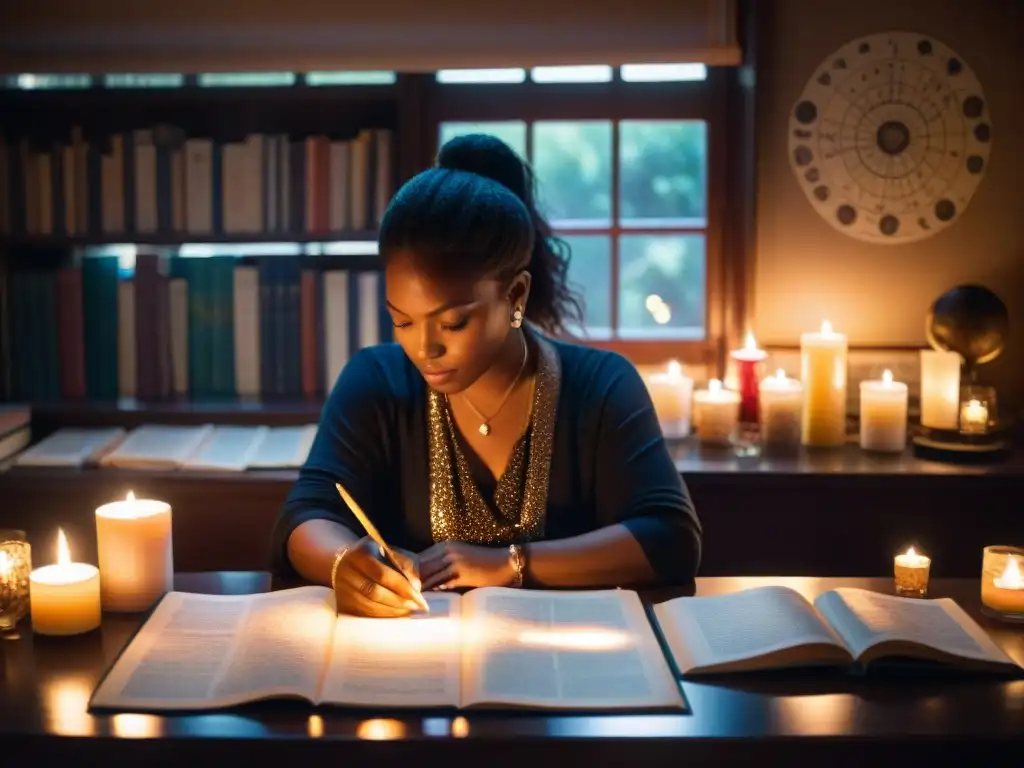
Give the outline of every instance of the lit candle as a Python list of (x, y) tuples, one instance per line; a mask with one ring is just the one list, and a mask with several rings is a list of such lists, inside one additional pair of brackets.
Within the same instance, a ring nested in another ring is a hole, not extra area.
[(700, 442), (715, 445), (729, 445), (734, 437), (738, 423), (740, 396), (737, 392), (724, 389), (720, 380), (711, 379), (706, 390), (700, 390), (694, 393), (694, 408), (699, 426), (698, 431)]
[(738, 370), (738, 381), (741, 400), (739, 420), (745, 423), (758, 423), (758, 413), (760, 366), (767, 356), (767, 352), (758, 348), (753, 332), (747, 332), (744, 347), (731, 352), (732, 359), (736, 361)]
[(885, 369), (880, 380), (864, 381), (860, 383), (860, 445), (862, 449), (871, 451), (897, 453), (902, 452), (906, 445), (907, 433), (908, 389), (905, 383), (894, 381), (891, 371)]
[(99, 569), (89, 564), (72, 562), (68, 543), (63, 530), (58, 529), (57, 563), (32, 570), (30, 577), (30, 607), (33, 632), (40, 635), (73, 635), (91, 631), (99, 626), (101, 615), (100, 582)]
[(779, 369), (773, 377), (766, 378), (760, 383), (759, 397), (762, 448), (765, 453), (791, 451), (799, 446), (801, 438), (800, 424), (803, 395), (803, 388), (800, 381), (787, 377), (783, 369)]
[(959, 415), (961, 358), (958, 353), (940, 350), (922, 350), (920, 354), (921, 375), (920, 417), (922, 426), (937, 429), (957, 429)]
[(667, 370), (653, 373), (644, 378), (664, 435), (668, 438), (683, 438), (689, 435), (691, 427), (691, 404), (693, 392), (693, 379), (685, 375), (682, 366), (674, 360), (668, 364)]
[(801, 334), (801, 378), (804, 388), (802, 423), (802, 440), (805, 445), (819, 447), (841, 446), (845, 443), (846, 429), (847, 351), (847, 336), (834, 332), (830, 323), (826, 320), (822, 324), (820, 332)]
[(12, 630), (27, 613), (29, 606), (29, 576), (31, 569), (31, 556), (30, 547), (22, 531), (0, 530), (0, 632)]
[(895, 590), (898, 595), (914, 597), (924, 597), (927, 593), (931, 561), (929, 557), (916, 553), (913, 547), (910, 547), (907, 552), (896, 556), (894, 562)]
[(118, 612), (142, 611), (148, 608), (161, 596), (173, 588), (172, 520), (171, 507), (165, 502), (137, 498), (130, 492), (125, 500), (105, 504), (95, 510), (99, 566), (101, 575), (103, 610)]
[(982, 433), (986, 431), (988, 426), (989, 416), (988, 405), (977, 399), (970, 399), (961, 406), (959, 427), (962, 431), (973, 433)]
[(1001, 546), (991, 546), (985, 548), (983, 555), (981, 598), (986, 613), (1011, 620), (1024, 621), (1024, 549)]

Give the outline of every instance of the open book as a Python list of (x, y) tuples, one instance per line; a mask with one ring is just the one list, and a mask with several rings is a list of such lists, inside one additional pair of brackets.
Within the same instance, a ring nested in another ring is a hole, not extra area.
[(766, 586), (718, 596), (677, 598), (657, 605), (652, 609), (679, 672), (685, 676), (750, 671), (813, 665), (867, 665), (878, 660), (910, 659), (951, 664), (959, 667), (1011, 671), (1020, 669), (964, 610), (951, 599), (910, 599), (845, 587), (823, 593), (812, 604), (789, 587)]
[(94, 691), (92, 708), (146, 711), (215, 709), (261, 699), (298, 697), (317, 704), (365, 707), (520, 707), (576, 710), (685, 708), (682, 696), (637, 595), (631, 591), (535, 592), (503, 588), (483, 588), (465, 594), (427, 593), (431, 612), (392, 620), (335, 615), (333, 591), (320, 587), (303, 587), (258, 595), (214, 596), (174, 592), (167, 594)]

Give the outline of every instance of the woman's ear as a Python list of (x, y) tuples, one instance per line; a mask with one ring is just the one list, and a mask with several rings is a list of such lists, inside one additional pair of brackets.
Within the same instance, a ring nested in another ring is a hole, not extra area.
[(522, 269), (513, 279), (510, 286), (508, 296), (510, 304), (510, 322), (513, 327), (517, 328), (521, 326), (527, 314), (527, 309), (531, 280), (531, 274), (527, 271)]

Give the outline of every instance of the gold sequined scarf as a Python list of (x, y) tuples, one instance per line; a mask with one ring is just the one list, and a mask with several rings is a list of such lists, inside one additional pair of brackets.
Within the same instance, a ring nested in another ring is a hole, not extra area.
[(561, 380), (560, 364), (556, 349), (538, 333), (530, 331), (528, 336), (538, 350), (538, 357), (531, 422), (512, 450), (508, 466), (497, 482), (493, 505), (484, 499), (474, 479), (458, 442), (455, 424), (443, 395), (428, 388), (428, 415), (431, 531), (434, 541), (454, 540), (480, 544), (507, 544), (532, 540), (544, 534), (556, 412)]

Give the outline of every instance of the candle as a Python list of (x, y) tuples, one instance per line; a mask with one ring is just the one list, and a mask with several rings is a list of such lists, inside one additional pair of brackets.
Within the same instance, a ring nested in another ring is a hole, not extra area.
[(958, 353), (940, 350), (922, 350), (920, 354), (921, 368), (921, 426), (938, 429), (957, 429), (959, 415), (961, 358)]
[(685, 375), (682, 366), (674, 360), (668, 364), (667, 370), (648, 375), (645, 380), (653, 405), (664, 435), (668, 438), (683, 438), (689, 435), (691, 427), (691, 403), (693, 391), (693, 379)]
[(31, 568), (30, 546), (23, 531), (0, 530), (0, 632), (11, 631), (27, 613), (29, 605), (29, 575)]
[(698, 432), (701, 443), (717, 445), (729, 445), (734, 437), (738, 423), (740, 397), (738, 393), (723, 388), (721, 380), (713, 379), (708, 383), (708, 389), (697, 391), (694, 395), (694, 408), (699, 426)]
[(896, 453), (901, 452), (905, 449), (907, 434), (908, 390), (906, 383), (893, 381), (892, 371), (884, 370), (881, 380), (863, 381), (860, 385), (860, 445), (863, 450)]
[(802, 440), (805, 445), (819, 447), (842, 446), (845, 442), (846, 426), (847, 350), (847, 336), (834, 332), (830, 323), (826, 320), (822, 324), (820, 332), (801, 334), (801, 377), (804, 388), (802, 419)]
[(984, 612), (997, 618), (1015, 621), (1024, 621), (1024, 549), (1004, 546), (990, 546), (984, 548), (981, 585), (981, 598)]
[(787, 377), (783, 369), (779, 369), (773, 377), (764, 378), (759, 387), (759, 400), (762, 448), (766, 453), (792, 451), (799, 446), (801, 439), (801, 412), (803, 397), (803, 388), (800, 381)]
[(731, 358), (737, 362), (740, 398), (740, 421), (747, 423), (758, 423), (758, 412), (760, 368), (768, 353), (758, 348), (753, 332), (748, 332), (742, 349), (731, 351)]
[(172, 526), (171, 507), (164, 502), (137, 498), (130, 492), (125, 500), (102, 505), (95, 511), (103, 607), (107, 611), (126, 612), (146, 610), (161, 596), (173, 588)]
[(63, 530), (58, 529), (58, 564), (41, 567), (32, 571), (30, 577), (30, 604), (32, 628), (35, 633), (41, 635), (73, 635), (91, 631), (99, 626), (101, 617), (100, 580), (98, 569), (92, 565), (72, 562), (68, 543)]
[(989, 412), (987, 404), (977, 399), (971, 399), (961, 405), (959, 426), (962, 431), (972, 433), (984, 433), (987, 429), (989, 418)]
[(916, 553), (913, 547), (910, 547), (907, 552), (896, 556), (894, 562), (895, 586), (896, 594), (903, 596), (918, 597), (924, 597), (927, 593), (931, 560), (926, 556)]

